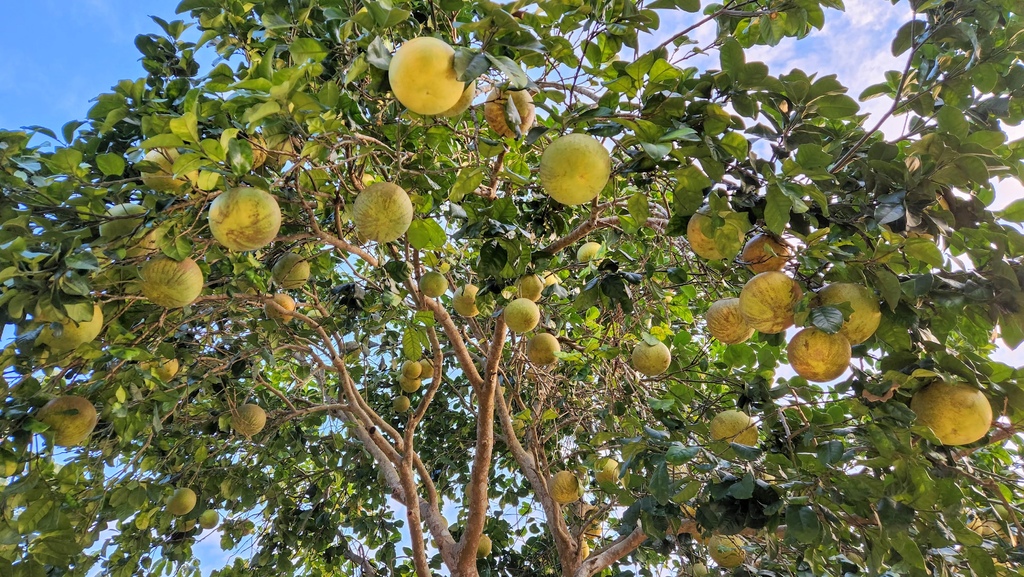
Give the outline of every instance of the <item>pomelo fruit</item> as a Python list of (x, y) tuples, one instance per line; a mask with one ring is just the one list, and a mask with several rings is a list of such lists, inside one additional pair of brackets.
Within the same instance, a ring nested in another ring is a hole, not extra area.
[(197, 495), (191, 488), (177, 488), (174, 492), (166, 501), (166, 510), (173, 515), (180, 516), (186, 515), (193, 510), (197, 502)]
[(310, 266), (308, 262), (299, 255), (292, 252), (288, 252), (279, 257), (272, 268), (271, 272), (274, 282), (283, 289), (294, 289), (301, 288), (307, 281), (310, 275)]
[(489, 536), (482, 534), (478, 543), (477, 551), (476, 555), (478, 559), (486, 558), (491, 554), (492, 548), (492, 542)]
[(104, 214), (110, 218), (99, 226), (99, 232), (102, 238), (110, 239), (131, 236), (143, 225), (144, 219), (139, 216), (147, 212), (146, 208), (140, 205), (132, 203), (122, 203), (109, 207)]
[(266, 191), (249, 187), (235, 187), (217, 196), (211, 204), (208, 217), (211, 232), (218, 242), (228, 249), (234, 251), (248, 251), (260, 249), (274, 240), (279, 232), (282, 218), (280, 208), (276, 198)]
[(577, 262), (584, 264), (588, 263), (596, 258), (597, 255), (602, 247), (601, 243), (593, 242), (587, 242), (580, 246), (576, 253)]
[(691, 566), (691, 571), (692, 577), (708, 577), (709, 571), (706, 565), (702, 563), (696, 563)]
[(179, 308), (193, 303), (202, 291), (204, 282), (203, 272), (193, 259), (187, 258), (179, 262), (162, 256), (148, 260), (142, 267), (140, 273), (142, 280), (141, 290), (144, 296), (156, 305), (166, 308)]
[(556, 274), (552, 272), (546, 272), (543, 276), (545, 287), (560, 284), (560, 277)]
[(721, 567), (729, 569), (737, 567), (743, 564), (746, 558), (746, 554), (743, 548), (746, 543), (744, 539), (737, 535), (714, 535), (708, 541), (707, 545), (711, 558)]
[(598, 196), (608, 182), (611, 172), (611, 164), (609, 152), (597, 139), (582, 133), (572, 133), (556, 139), (543, 151), (540, 163), (539, 176), (542, 187), (547, 194), (556, 201), (565, 205), (579, 205), (590, 201)]
[(713, 337), (726, 344), (734, 344), (741, 343), (749, 339), (754, 334), (754, 329), (747, 325), (740, 311), (740, 303), (739, 298), (727, 298), (718, 300), (709, 307), (706, 316), (707, 329)]
[(537, 365), (549, 365), (555, 363), (557, 360), (555, 353), (561, 351), (561, 347), (557, 338), (553, 335), (549, 333), (539, 333), (530, 339), (527, 345), (527, 356), (530, 361)]
[(987, 539), (998, 538), (1011, 544), (1011, 546), (1016, 547), (1016, 539), (1014, 535), (1007, 533), (1004, 529), (1002, 524), (997, 521), (990, 519), (984, 519), (976, 517), (970, 521), (967, 527), (982, 537)]
[(399, 376), (399, 384), (402, 391), (406, 393), (413, 393), (419, 390), (423, 384), (420, 378), (410, 378), (403, 376)]
[(409, 379), (413, 379), (420, 378), (422, 371), (422, 365), (417, 361), (406, 360), (401, 367), (401, 375)]
[(798, 375), (812, 382), (826, 382), (836, 379), (845, 372), (849, 365), (851, 357), (851, 346), (846, 337), (840, 333), (829, 334), (815, 327), (808, 327), (801, 330), (792, 338), (787, 347), (787, 353), (790, 365)]
[(206, 530), (214, 529), (219, 524), (219, 514), (216, 510), (208, 509), (199, 516), (198, 522), (201, 527)]
[(248, 403), (240, 406), (236, 407), (231, 416), (231, 427), (238, 433), (244, 437), (249, 438), (263, 430), (266, 423), (266, 413), (259, 405)]
[(595, 469), (595, 475), (596, 479), (599, 483), (618, 484), (620, 475), (620, 465), (615, 459), (609, 458), (602, 458), (597, 463)]
[(171, 380), (178, 372), (180, 368), (180, 362), (175, 358), (162, 358), (151, 361), (140, 363), (140, 367), (144, 370), (150, 370), (160, 380), (166, 382)]
[(982, 391), (963, 383), (949, 383), (937, 380), (917, 391), (911, 399), (910, 407), (917, 415), (917, 423), (930, 428), (943, 445), (966, 445), (982, 439), (990, 429), (993, 418), (993, 413), (990, 403)]
[(631, 358), (633, 367), (642, 374), (653, 377), (662, 374), (669, 366), (671, 362), (671, 354), (668, 347), (659, 341), (654, 345), (650, 345), (645, 341), (641, 341), (633, 349)]
[[(720, 260), (733, 257), (735, 253), (731, 254), (723, 254), (716, 245), (714, 238), (717, 231), (713, 227), (712, 218), (704, 212), (696, 212), (690, 219), (687, 226), (686, 238), (694, 253), (707, 260)], [(737, 249), (743, 243), (744, 231), (727, 221), (723, 226), (726, 231), (731, 230), (735, 236)]]
[(478, 315), (479, 311), (476, 305), (476, 296), (479, 290), (475, 285), (468, 284), (455, 290), (453, 298), (453, 306), (458, 314), (464, 317), (474, 317)]
[(379, 182), (369, 186), (357, 195), (352, 208), (352, 219), (358, 233), (367, 239), (380, 243), (388, 243), (400, 238), (410, 227), (414, 214), (414, 209), (411, 200), (405, 190), (395, 184), (384, 182)]
[(833, 283), (823, 288), (817, 293), (812, 302), (813, 306), (830, 306), (845, 303), (849, 303), (853, 311), (840, 330), (852, 345), (860, 344), (874, 334), (880, 324), (881, 316), (878, 300), (872, 291), (865, 286), (851, 283)]
[(288, 313), (296, 310), (296, 302), (291, 296), (284, 293), (277, 293), (272, 296), (272, 301), (288, 312), (281, 312), (274, 306), (268, 302), (264, 306), (265, 315), (269, 318), (281, 322), (286, 323), (290, 321), (294, 316)]
[(52, 399), (39, 410), (35, 417), (39, 421), (48, 425), (50, 430), (53, 434), (53, 441), (56, 446), (71, 447), (80, 445), (90, 436), (98, 421), (98, 415), (96, 409), (88, 399), (75, 395), (64, 395)]
[(434, 271), (429, 271), (420, 278), (419, 285), (419, 290), (426, 296), (432, 298), (437, 298), (445, 294), (449, 287), (448, 281), (441, 273)]
[(459, 115), (465, 112), (471, 106), (472, 102), (476, 95), (476, 81), (474, 80), (467, 85), (458, 101), (450, 108), (439, 114), (439, 116), (451, 118)]
[[(527, 90), (507, 91), (496, 89), (489, 94), (484, 107), (484, 115), (486, 121), (492, 130), (502, 137), (517, 138), (525, 135), (533, 125), (536, 117), (535, 108), (532, 97)], [(510, 100), (520, 118), (518, 135), (514, 128), (508, 125), (506, 118), (506, 108)]]
[(802, 290), (796, 282), (784, 273), (776, 271), (770, 271), (756, 275), (746, 283), (740, 293), (739, 302), (740, 312), (748, 326), (763, 333), (770, 334), (780, 333), (794, 324), (794, 307), (802, 297)]
[(0, 454), (0, 478), (9, 478), (18, 474), (21, 468), (21, 465), (16, 457), (9, 455), (5, 456)]
[(102, 309), (98, 304), (94, 304), (92, 320), (76, 322), (69, 317), (65, 317), (58, 322), (62, 328), (60, 336), (55, 335), (47, 319), (37, 318), (45, 324), (37, 339), (37, 343), (46, 345), (52, 352), (61, 353), (73, 350), (83, 344), (91, 342), (97, 338), (102, 330), (104, 321)]
[(466, 88), (463, 82), (459, 81), (454, 66), (454, 49), (442, 40), (430, 37), (418, 37), (404, 43), (395, 53), (388, 68), (388, 77), (393, 93), (398, 101), (415, 113), (423, 115), (436, 115), (454, 108), (463, 96)]
[(517, 293), (519, 297), (529, 299), (536, 302), (541, 299), (543, 290), (545, 286), (544, 280), (539, 276), (534, 274), (521, 277), (517, 283)]
[(758, 438), (758, 426), (750, 416), (738, 410), (727, 410), (719, 413), (713, 418), (709, 426), (711, 440), (729, 442), (749, 446), (756, 446)]
[(184, 175), (185, 179), (174, 177), (173, 163), (179, 156), (178, 150), (170, 148), (160, 148), (151, 150), (144, 155), (143, 160), (154, 164), (158, 167), (152, 172), (141, 172), (141, 177), (144, 185), (154, 190), (164, 192), (176, 192), (191, 182), (197, 182), (200, 171), (194, 170)]
[(411, 402), (409, 398), (403, 395), (399, 395), (393, 399), (392, 405), (393, 409), (396, 413), (403, 413), (409, 410), (411, 406)]
[(515, 333), (524, 333), (529, 331), (536, 327), (540, 319), (540, 313), (539, 308), (535, 302), (527, 298), (518, 298), (509, 303), (505, 308), (503, 315), (508, 328)]
[(740, 254), (740, 259), (753, 273), (760, 273), (770, 271), (781, 271), (785, 266), (792, 253), (787, 245), (768, 234), (761, 233), (752, 237), (744, 246)]
[(572, 503), (578, 500), (582, 497), (584, 489), (581, 482), (572, 472), (563, 470), (558, 472), (552, 476), (548, 486), (552, 498), (559, 504), (567, 504)]
[(433, 378), (434, 374), (434, 368), (431, 360), (424, 358), (419, 361), (421, 368), (419, 378), (423, 380), (428, 380)]

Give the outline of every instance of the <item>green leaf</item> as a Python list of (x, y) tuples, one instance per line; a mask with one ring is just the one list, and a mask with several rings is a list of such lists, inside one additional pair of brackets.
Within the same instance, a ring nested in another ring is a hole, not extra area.
[(811, 103), (816, 105), (818, 114), (829, 119), (841, 119), (851, 117), (859, 111), (859, 104), (850, 96), (843, 94), (824, 95)]
[(672, 496), (671, 487), (671, 480), (667, 470), (667, 464), (663, 461), (656, 467), (649, 484), (649, 489), (653, 497), (657, 500), (659, 504), (665, 505), (669, 502)]
[(366, 58), (370, 65), (382, 70), (388, 70), (392, 56), (391, 52), (386, 46), (381, 37), (377, 37), (372, 41), (367, 49)]
[(460, 171), (455, 180), (449, 193), (449, 200), (454, 203), (458, 203), (462, 201), (464, 197), (477, 189), (483, 181), (486, 176), (486, 169), (482, 166), (475, 166), (471, 168), (464, 168)]
[(293, 63), (298, 64), (310, 61), (319, 62), (327, 56), (327, 51), (320, 42), (312, 38), (305, 37), (297, 39), (289, 45), (289, 51), (291, 55)]
[(817, 328), (828, 334), (835, 334), (841, 329), (844, 323), (844, 315), (839, 309), (831, 306), (822, 306), (811, 309), (808, 317), (812, 325)]
[(745, 57), (742, 48), (737, 40), (730, 35), (722, 45), (720, 49), (720, 60), (722, 70), (731, 76), (735, 79), (740, 71), (745, 65)]
[(891, 44), (891, 51), (894, 56), (898, 56), (910, 49), (916, 36), (924, 32), (926, 25), (925, 21), (916, 20), (912, 20), (902, 26), (897, 32)]
[(791, 505), (786, 508), (785, 518), (786, 524), (786, 538), (792, 538), (801, 543), (814, 543), (820, 536), (822, 532), (822, 528), (821, 523), (817, 515), (810, 506), (802, 505)]
[(96, 161), (98, 169), (106, 176), (121, 176), (125, 168), (125, 163), (124, 159), (121, 155), (112, 153), (104, 153), (96, 156)]
[(924, 557), (917, 542), (913, 539), (909, 533), (903, 532), (898, 532), (891, 535), (891, 542), (893, 546), (899, 553), (903, 557), (903, 561), (910, 567), (919, 570), (912, 573), (914, 575), (927, 575)]
[(196, 143), (200, 141), (198, 132), (197, 119), (196, 115), (190, 112), (178, 117), (170, 119), (169, 126), (173, 134), (182, 139), (183, 141)]
[(435, 220), (430, 218), (413, 220), (407, 232), (409, 242), (411, 246), (418, 250), (429, 249), (439, 249), (443, 247), (447, 239), (445, 232)]
[(890, 271), (880, 268), (875, 270), (871, 273), (874, 279), (873, 286), (882, 296), (890, 310), (894, 311), (900, 300), (902, 292), (898, 277)]
[(227, 159), (233, 173), (239, 177), (249, 173), (252, 167), (253, 161), (253, 150), (251, 145), (248, 141), (236, 138), (232, 138), (228, 143), (227, 154)]
[(746, 160), (749, 148), (749, 144), (745, 137), (739, 132), (731, 132), (722, 137), (721, 141), (721, 145), (724, 150), (734, 157), (740, 160)]
[(944, 260), (940, 250), (932, 240), (921, 238), (911, 238), (906, 241), (903, 248), (904, 252), (908, 255), (934, 267), (939, 268), (943, 266)]
[(839, 440), (830, 440), (819, 444), (816, 453), (818, 459), (821, 464), (826, 466), (837, 463), (842, 459), (845, 449), (843, 442)]
[(775, 234), (780, 235), (784, 232), (789, 222), (792, 202), (788, 196), (784, 194), (780, 188), (776, 185), (769, 185), (767, 190), (766, 199), (766, 205), (764, 211), (764, 217), (766, 226)]
[(636, 220), (638, 227), (645, 224), (650, 215), (650, 210), (648, 198), (643, 192), (638, 190), (629, 199), (627, 203), (627, 208), (630, 214)]

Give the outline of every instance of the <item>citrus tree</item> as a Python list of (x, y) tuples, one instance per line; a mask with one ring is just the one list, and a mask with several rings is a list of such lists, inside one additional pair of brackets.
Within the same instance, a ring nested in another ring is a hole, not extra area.
[[(878, 45), (906, 62), (856, 98), (834, 77), (772, 69), (747, 57), (747, 49), (813, 33), (840, 0), (653, 0), (573, 0), (502, 4), (481, 0), (184, 0), (177, 9), (189, 22), (157, 20), (164, 33), (136, 38), (146, 75), (98, 96), (84, 122), (0, 133), (0, 314), (5, 324), (0, 460), (0, 575), (197, 575), (196, 539), (216, 539), (238, 557), (214, 575), (793, 575), (1024, 575), (1021, 423), (1024, 370), (991, 359), (998, 346), (1014, 349), (1024, 340), (1024, 200), (992, 211), (1002, 180), (1022, 178), (1024, 142), (1009, 140), (1002, 127), (1024, 121), (1024, 25), (1014, 0), (913, 0), (908, 23)], [(880, 118), (861, 114), (859, 101), (879, 97), (893, 103)], [(216, 50), (217, 64), (200, 74), (198, 50)]]

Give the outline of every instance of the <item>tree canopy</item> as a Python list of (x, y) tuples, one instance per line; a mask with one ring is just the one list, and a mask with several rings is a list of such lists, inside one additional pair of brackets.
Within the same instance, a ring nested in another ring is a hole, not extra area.
[[(1024, 140), (1009, 140), (1004, 128), (1024, 121), (1024, 23), (1016, 0), (911, 0), (912, 19), (877, 45), (906, 62), (855, 96), (834, 76), (770, 68), (748, 57), (751, 48), (809, 35), (842, 0), (558, 0), (501, 4), (484, 0), (182, 0), (177, 20), (135, 40), (146, 75), (99, 95), (84, 121), (0, 133), (0, 317), (13, 336), (1, 352), (0, 575), (198, 575), (195, 541), (205, 535), (240, 555), (214, 575), (746, 575), (827, 576), (1024, 575), (1023, 436), (1024, 370), (991, 359), (997, 345), (1015, 349), (1024, 341), (1024, 199), (992, 211), (1002, 181), (1024, 177)], [(859, 102), (874, 97), (893, 102), (881, 117), (862, 114)], [(216, 50), (217, 65), (200, 71), (199, 50)], [(889, 118), (902, 119), (901, 134), (878, 131)], [(669, 31), (662, 21), (692, 23)]]

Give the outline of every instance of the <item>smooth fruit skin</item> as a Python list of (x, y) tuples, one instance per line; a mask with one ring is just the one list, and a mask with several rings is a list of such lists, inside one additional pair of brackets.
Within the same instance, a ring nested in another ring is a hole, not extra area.
[(730, 569), (740, 566), (745, 560), (746, 554), (742, 547), (746, 544), (742, 537), (734, 535), (714, 535), (709, 539), (707, 544), (710, 556), (721, 567)]
[(527, 356), (531, 362), (537, 365), (546, 366), (554, 363), (558, 360), (554, 353), (562, 351), (558, 340), (555, 336), (548, 333), (540, 333), (531, 338), (527, 345)]
[(165, 148), (151, 150), (145, 154), (143, 160), (158, 165), (158, 170), (151, 172), (141, 172), (141, 177), (144, 185), (154, 190), (164, 192), (176, 192), (190, 182), (198, 180), (198, 169), (185, 174), (186, 179), (174, 178), (173, 173), (173, 163), (179, 156), (178, 150)]
[(422, 371), (422, 365), (417, 361), (406, 360), (402, 365), (401, 370), (402, 376), (403, 376), (409, 379), (415, 379), (420, 378)]
[(943, 445), (966, 445), (982, 439), (990, 429), (993, 418), (993, 412), (990, 404), (983, 392), (968, 385), (960, 383), (949, 383), (942, 381), (935, 381), (915, 393), (911, 400), (910, 407), (917, 415), (917, 423), (930, 428)]
[(419, 378), (423, 380), (428, 380), (434, 377), (434, 368), (432, 362), (428, 359), (421, 359), (419, 362), (421, 369), (420, 373)]
[(179, 308), (193, 303), (202, 291), (204, 282), (203, 272), (193, 259), (187, 258), (179, 262), (165, 257), (157, 257), (146, 262), (141, 269), (140, 274), (143, 281), (142, 286), (142, 292), (145, 297), (156, 305), (166, 308)]
[(709, 426), (711, 438), (715, 441), (724, 441), (749, 446), (756, 446), (758, 438), (758, 426), (750, 416), (740, 411), (734, 410), (726, 410), (716, 415), (712, 420)]
[(250, 404), (244, 404), (236, 408), (232, 415), (231, 422), (232, 428), (241, 435), (248, 438), (262, 431), (266, 423), (266, 413), (262, 408), (257, 405), (249, 403)]
[[(502, 137), (517, 138), (526, 134), (534, 124), (536, 113), (532, 97), (527, 90), (511, 91), (504, 91), (496, 89), (489, 94), (484, 107), (484, 115), (486, 121), (492, 130)], [(519, 134), (517, 135), (515, 130), (506, 123), (505, 111), (510, 98), (520, 118)]]
[(619, 482), (620, 470), (620, 465), (616, 460), (609, 458), (605, 458), (598, 462), (595, 475), (596, 479), (599, 483), (616, 484)]
[(89, 400), (83, 397), (74, 395), (64, 395), (51, 400), (39, 410), (35, 417), (39, 421), (48, 425), (53, 435), (53, 441), (56, 446), (71, 447), (80, 445), (90, 436), (98, 421), (98, 415), (95, 408)]
[(403, 376), (399, 376), (399, 384), (402, 391), (406, 393), (413, 393), (419, 390), (422, 385), (422, 380), (418, 378), (410, 378)]
[(273, 294), (272, 301), (280, 307), (285, 309), (288, 312), (281, 312), (269, 302), (264, 305), (264, 311), (267, 317), (271, 319), (286, 323), (294, 317), (287, 313), (296, 310), (296, 301), (289, 295), (282, 293)]
[(458, 314), (464, 317), (470, 318), (478, 315), (479, 311), (476, 305), (476, 298), (479, 288), (472, 284), (468, 284), (455, 290), (453, 298), (453, 306)]
[(787, 347), (789, 362), (796, 373), (811, 382), (826, 382), (836, 379), (844, 373), (849, 365), (851, 357), (851, 347), (847, 338), (840, 333), (829, 334), (815, 327), (808, 327), (801, 330), (792, 338)]
[(211, 204), (208, 217), (211, 232), (218, 242), (228, 249), (234, 251), (248, 251), (260, 249), (274, 240), (280, 229), (282, 218), (279, 205), (275, 197), (265, 191), (249, 187), (236, 187), (217, 196)]
[(398, 395), (400, 396), (394, 398), (392, 405), (394, 411), (398, 413), (403, 413), (409, 410), (411, 406), (411, 402), (409, 398), (403, 395)]
[(527, 275), (520, 278), (517, 284), (517, 292), (519, 297), (526, 298), (536, 302), (541, 299), (543, 290), (545, 286), (544, 280), (538, 275)]
[(580, 499), (582, 495), (582, 485), (579, 480), (572, 472), (563, 470), (553, 475), (549, 483), (549, 490), (552, 497), (559, 504), (567, 504), (572, 503)]
[(667, 370), (671, 362), (671, 354), (667, 346), (660, 342), (654, 345), (650, 345), (644, 341), (640, 341), (633, 349), (631, 358), (633, 367), (642, 374), (651, 377), (659, 375)]
[(415, 113), (425, 115), (434, 115), (443, 113), (454, 107), (461, 99), (465, 91), (465, 84), (459, 81), (454, 67), (454, 49), (442, 40), (430, 37), (419, 37), (408, 41), (401, 46), (391, 60), (388, 71), (389, 80), (393, 93), (398, 101)]
[(719, 300), (712, 304), (705, 317), (708, 329), (713, 337), (726, 344), (738, 344), (747, 340), (754, 334), (754, 329), (747, 325), (740, 311), (739, 298), (728, 298)]
[(448, 281), (441, 273), (434, 271), (429, 271), (420, 278), (419, 285), (419, 290), (426, 296), (432, 298), (437, 298), (445, 294), (449, 287)]
[(694, 253), (707, 260), (720, 260), (725, 257), (718, 250), (712, 238), (703, 233), (703, 228), (707, 222), (710, 227), (711, 217), (699, 212), (692, 215), (687, 225), (686, 237), (689, 244)]
[(294, 289), (301, 288), (307, 281), (310, 275), (310, 266), (308, 262), (299, 255), (295, 253), (289, 252), (281, 256), (275, 263), (271, 272), (274, 282), (283, 289)]
[(48, 323), (43, 328), (37, 340), (40, 344), (44, 344), (52, 351), (58, 353), (70, 351), (85, 343), (91, 342), (96, 339), (102, 330), (104, 319), (102, 309), (98, 304), (94, 304), (92, 320), (77, 322), (67, 317), (59, 321), (62, 327), (61, 337), (55, 336)]
[(491, 554), (492, 546), (492, 542), (490, 538), (486, 534), (482, 534), (478, 543), (477, 551), (476, 555), (478, 559), (486, 558)]
[(368, 187), (358, 194), (352, 208), (352, 219), (359, 234), (370, 240), (380, 243), (387, 243), (398, 239), (407, 231), (413, 219), (414, 209), (411, 200), (405, 190), (394, 184), (380, 181)]
[(600, 243), (594, 242), (587, 242), (579, 247), (577, 251), (577, 262), (583, 264), (589, 263), (591, 261), (597, 256), (602, 246)]
[(781, 271), (785, 266), (791, 254), (788, 246), (770, 235), (761, 233), (754, 236), (745, 244), (739, 257), (753, 273), (760, 273), (770, 271)]
[(535, 302), (527, 298), (518, 298), (507, 305), (503, 313), (505, 321), (509, 329), (515, 333), (521, 334), (530, 331), (538, 325), (540, 318), (540, 312), (538, 307)]
[(558, 202), (565, 205), (579, 205), (590, 201), (598, 196), (608, 182), (611, 172), (611, 162), (609, 153), (596, 138), (581, 133), (573, 133), (554, 140), (542, 153), (539, 172), (540, 181), (545, 193)]
[(167, 511), (172, 514), (178, 516), (182, 516), (188, 514), (195, 507), (197, 500), (197, 496), (195, 492), (188, 488), (180, 488), (175, 490), (172, 496), (167, 500), (166, 505)]
[(794, 307), (802, 297), (802, 290), (796, 282), (784, 273), (775, 271), (757, 274), (744, 285), (739, 298), (740, 311), (747, 325), (760, 332), (768, 334), (780, 333), (794, 324)]
[(219, 514), (216, 510), (208, 509), (201, 514), (198, 520), (199, 524), (203, 529), (208, 530), (215, 528), (219, 522)]
[(458, 101), (449, 109), (439, 114), (439, 116), (451, 118), (459, 115), (465, 112), (471, 106), (472, 102), (476, 95), (476, 81), (474, 80), (466, 87)]
[(144, 218), (127, 218), (145, 214), (147, 209), (140, 205), (129, 203), (123, 203), (112, 206), (105, 211), (106, 216), (112, 218), (99, 226), (100, 235), (105, 238), (110, 239), (129, 236), (133, 234), (143, 225)]
[(840, 330), (852, 345), (860, 344), (872, 336), (880, 325), (881, 315), (878, 300), (872, 291), (865, 286), (851, 283), (833, 283), (825, 287), (818, 292), (814, 300), (814, 306), (825, 306), (841, 304), (848, 302), (853, 310), (853, 312)]

